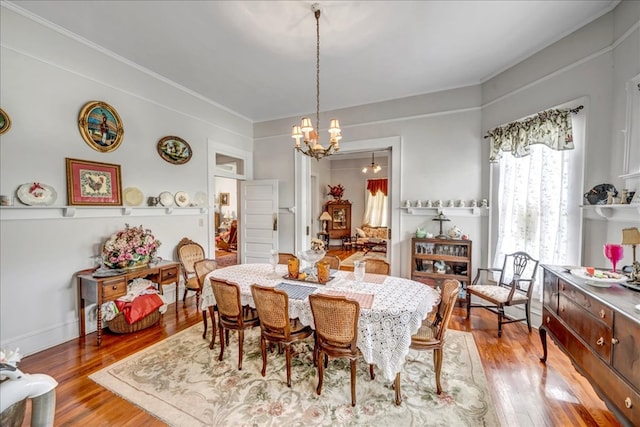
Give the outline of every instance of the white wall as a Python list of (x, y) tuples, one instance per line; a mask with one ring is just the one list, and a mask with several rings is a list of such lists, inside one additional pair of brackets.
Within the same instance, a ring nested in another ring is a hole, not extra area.
[[(19, 185), (36, 181), (52, 185), (58, 193), (56, 208), (0, 208), (0, 348), (19, 348), (26, 355), (79, 336), (76, 286), (73, 276), (75, 272), (93, 266), (92, 255), (96, 254), (103, 241), (127, 223), (149, 227), (162, 243), (158, 254), (165, 259), (173, 259), (175, 246), (182, 237), (188, 236), (207, 247), (208, 233), (213, 233), (209, 214), (198, 209), (179, 211), (167, 215), (164, 209), (139, 209), (124, 217), (122, 209), (79, 209), (76, 217), (63, 217), (66, 194), (65, 157), (111, 163), (122, 165), (122, 187), (139, 187), (146, 197), (165, 191), (185, 191), (193, 197), (197, 191), (207, 192), (207, 139), (252, 151), (253, 147), (251, 122), (218, 106), (214, 103), (151, 75), (138, 67), (113, 57), (17, 13), (3, 4), (0, 13), (0, 104), (12, 120), (12, 128), (0, 138), (0, 194), (13, 194)], [(90, 148), (82, 139), (77, 124), (79, 112), (83, 105), (92, 100), (104, 101), (115, 108), (123, 121), (124, 137), (121, 147), (110, 153), (100, 153)], [(173, 165), (161, 159), (156, 150), (157, 141), (166, 135), (177, 135), (189, 142), (194, 154), (186, 165)], [(95, 327), (90, 318), (89, 330)]]

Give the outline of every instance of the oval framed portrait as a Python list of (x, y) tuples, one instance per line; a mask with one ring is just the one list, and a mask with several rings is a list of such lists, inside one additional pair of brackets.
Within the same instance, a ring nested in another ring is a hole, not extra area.
[(176, 136), (166, 136), (159, 141), (157, 145), (157, 149), (160, 156), (166, 161), (173, 164), (185, 164), (192, 158), (192, 151), (190, 145), (184, 140)]
[(80, 112), (78, 123), (81, 135), (86, 143), (95, 150), (101, 152), (110, 152), (116, 150), (122, 142), (124, 131), (121, 119), (116, 110), (107, 103), (100, 101), (91, 101), (84, 105)]
[(8, 131), (11, 126), (11, 121), (9, 117), (6, 112), (2, 109), (0, 107), (0, 135), (6, 133), (4, 132)]

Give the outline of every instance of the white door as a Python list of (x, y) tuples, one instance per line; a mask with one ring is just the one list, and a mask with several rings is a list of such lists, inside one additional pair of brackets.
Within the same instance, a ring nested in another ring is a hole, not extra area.
[(240, 208), (241, 216), (240, 227), (241, 263), (268, 263), (271, 249), (278, 250), (278, 180), (257, 180), (255, 181), (243, 181), (240, 185)]

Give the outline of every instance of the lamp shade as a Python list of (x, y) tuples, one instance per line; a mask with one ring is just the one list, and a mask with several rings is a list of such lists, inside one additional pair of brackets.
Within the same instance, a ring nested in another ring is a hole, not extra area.
[(630, 228), (626, 228), (622, 230), (622, 240), (621, 245), (640, 245), (640, 230), (636, 227), (632, 227)]
[(330, 214), (326, 211), (324, 211), (319, 218), (320, 221), (331, 221), (332, 218), (331, 218)]

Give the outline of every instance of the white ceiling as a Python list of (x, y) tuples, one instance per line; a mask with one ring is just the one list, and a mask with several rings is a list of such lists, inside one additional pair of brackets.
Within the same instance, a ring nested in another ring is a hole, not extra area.
[[(93, 0), (15, 1), (10, 2), (121, 57), (138, 64), (255, 122), (313, 113), (315, 109), (315, 19), (311, 10), (312, 1), (113, 1)], [(618, 4), (619, 0), (451, 1), (321, 1), (320, 38), (321, 59), (320, 108), (324, 111), (481, 83), (609, 11)]]

